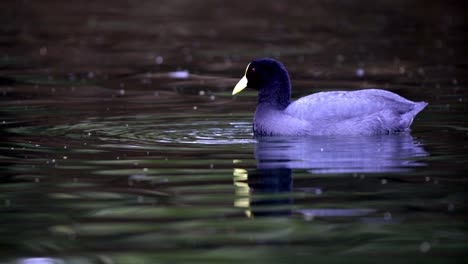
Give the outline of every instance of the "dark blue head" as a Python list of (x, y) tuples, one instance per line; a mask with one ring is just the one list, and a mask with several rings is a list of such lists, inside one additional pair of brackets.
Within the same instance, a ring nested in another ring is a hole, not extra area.
[(258, 103), (269, 103), (281, 109), (285, 108), (290, 104), (291, 90), (291, 86), (288, 73), (283, 65), (279, 62), (273, 59), (265, 58), (252, 61), (247, 67), (244, 77), (239, 82), (233, 90), (233, 95), (241, 91), (245, 88), (253, 88), (258, 90)]

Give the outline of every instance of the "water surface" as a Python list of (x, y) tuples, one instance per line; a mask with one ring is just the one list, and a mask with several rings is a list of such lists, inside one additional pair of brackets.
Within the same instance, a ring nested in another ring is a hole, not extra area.
[[(359, 263), (462, 263), (467, 261), (466, 247), (468, 243), (466, 217), (467, 162), (466, 47), (463, 9), (452, 3), (392, 1), (345, 3), (330, 1), (256, 1), (242, 2), (210, 1), (164, 1), (156, 3), (149, 1), (93, 1), (76, 3), (48, 1), (7, 1), (1, 3), (0, 76), (0, 262), (5, 263), (288, 263), (332, 262)], [(427, 101), (430, 105), (416, 117), (411, 133), (366, 137), (253, 137), (251, 122), (256, 103), (255, 91), (246, 91), (234, 98), (229, 93), (251, 59), (264, 56), (274, 57), (285, 63), (292, 77), (294, 98), (320, 91), (381, 87), (416, 101)]]

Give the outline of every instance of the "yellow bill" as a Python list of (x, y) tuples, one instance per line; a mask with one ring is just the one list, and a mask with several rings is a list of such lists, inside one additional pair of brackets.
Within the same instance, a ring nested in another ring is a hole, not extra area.
[(250, 62), (248, 66), (247, 64), (247, 67), (245, 71), (245, 73), (241, 80), (237, 83), (232, 92), (232, 95), (234, 95), (240, 92), (246, 88), (248, 83), (248, 81), (246, 75), (250, 64)]

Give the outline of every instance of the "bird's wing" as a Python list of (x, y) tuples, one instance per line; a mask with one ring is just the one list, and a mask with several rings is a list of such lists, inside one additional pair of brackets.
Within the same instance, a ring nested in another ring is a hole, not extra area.
[(290, 115), (311, 122), (338, 122), (349, 119), (363, 117), (385, 110), (391, 110), (398, 114), (404, 114), (414, 109), (415, 103), (391, 92), (377, 89), (362, 90), (349, 92), (342, 91), (332, 92), (322, 92), (303, 97), (293, 102), (286, 108), (285, 112)]

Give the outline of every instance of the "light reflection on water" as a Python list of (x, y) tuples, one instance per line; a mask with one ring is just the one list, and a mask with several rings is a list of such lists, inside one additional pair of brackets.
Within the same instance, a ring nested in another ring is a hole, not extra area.
[(385, 172), (401, 172), (408, 171), (417, 166), (423, 166), (424, 162), (419, 161), (416, 159), (430, 155), (424, 149), (422, 145), (417, 143), (411, 135), (406, 134), (397, 134), (366, 137), (314, 137), (292, 138), (261, 138), (256, 145), (255, 151), (255, 155), (259, 168), (281, 168), (306, 169), (313, 173), (357, 173), (366, 172), (370, 173)]

